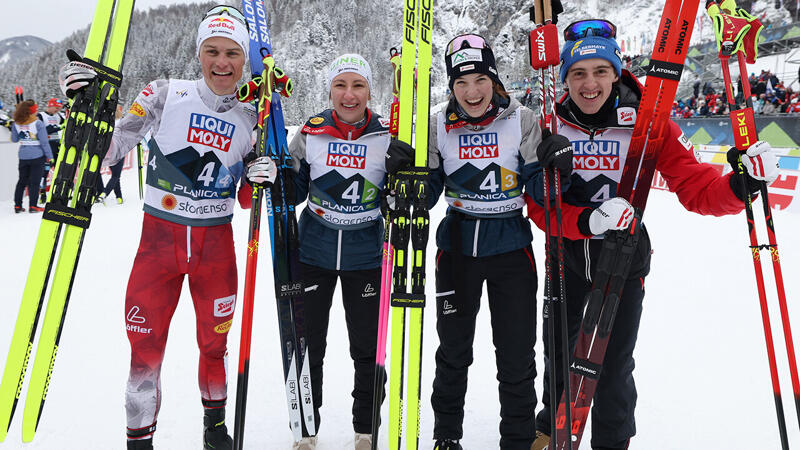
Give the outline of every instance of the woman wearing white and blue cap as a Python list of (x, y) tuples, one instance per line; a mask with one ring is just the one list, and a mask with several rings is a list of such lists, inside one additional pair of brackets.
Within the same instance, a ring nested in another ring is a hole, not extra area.
[[(236, 92), (248, 54), (249, 39), (246, 21), (241, 12), (230, 6), (216, 6), (205, 13), (197, 31), (197, 53), (203, 76), (196, 80), (154, 80), (139, 93), (128, 112), (117, 124), (104, 164), (112, 165), (123, 158), (149, 131), (151, 135), (141, 240), (128, 283), (124, 311), (127, 334), (131, 349), (131, 363), (126, 392), (128, 450), (151, 450), (162, 396), (160, 375), (170, 322), (178, 303), (184, 280), (187, 276), (196, 315), (198, 347), (200, 351), (198, 380), (204, 416), (203, 442), (206, 449), (231, 449), (232, 443), (225, 425), (225, 408), (227, 397), (227, 333), (231, 327), (236, 301), (238, 281), (231, 223), (238, 181), (245, 173), (244, 157), (252, 150), (251, 133), (256, 122), (256, 112), (253, 105), (237, 101)], [(96, 75), (85, 64), (74, 60), (63, 68), (61, 74), (62, 85), (69, 95), (86, 85)], [(276, 173), (273, 165), (262, 170), (255, 182), (268, 183)]]
[(430, 208), (443, 192), (448, 206), (447, 215), (437, 228), (436, 305), (439, 346), (436, 352), (436, 370), (431, 401), (435, 417), (434, 434), (435, 450), (461, 450), (468, 369), (472, 362), (476, 322), (484, 284), (487, 290), (495, 355), (500, 406), (500, 449), (528, 450), (534, 439), (534, 414), (536, 405), (534, 347), (536, 336), (536, 305), (537, 275), (531, 244), (531, 226), (523, 216), (524, 205), (523, 192), (532, 189), (530, 181), (539, 168), (537, 146), (563, 150), (570, 143), (560, 136), (552, 136), (543, 142), (538, 116), (506, 92), (498, 72), (493, 51), (483, 37), (473, 34), (456, 36), (447, 46), (445, 59), (451, 96), (445, 109), (432, 117), (430, 123)]
[[(303, 295), (315, 418), (319, 431), (320, 418), (319, 409), (323, 403), (323, 364), (326, 352), (330, 313), (337, 281), (341, 284), (341, 302), (344, 307), (350, 354), (354, 367), (352, 418), (354, 433), (353, 449), (369, 450), (372, 442), (372, 415), (379, 305), (381, 253), (384, 229), (380, 203), (388, 169), (400, 169), (410, 163), (412, 156), (399, 148), (389, 154), (390, 140), (388, 122), (368, 107), (373, 81), (370, 65), (361, 55), (351, 53), (338, 56), (328, 65), (327, 86), (332, 107), (310, 117), (290, 143), (289, 150), (294, 160), (296, 203), (308, 200), (299, 219), (300, 279), (304, 280), (307, 292)], [(305, 436), (292, 447), (298, 450), (314, 450), (318, 436)]]
[[(606, 20), (584, 20), (570, 24), (564, 32), (565, 42), (561, 54), (561, 79), (568, 93), (557, 105), (558, 133), (571, 141), (573, 170), (563, 193), (566, 294), (570, 345), (574, 348), (582, 318), (585, 296), (590, 289), (605, 231), (627, 229), (633, 217), (633, 207), (616, 193), (636, 120), (637, 109), (642, 96), (642, 85), (628, 72), (621, 69), (620, 51), (615, 39), (616, 27)], [(644, 295), (645, 278), (650, 269), (651, 247), (647, 232), (644, 228), (623, 290), (593, 402), (591, 444), (594, 450), (625, 450), (635, 432), (634, 412), (637, 396), (633, 375), (634, 364), (633, 353), (637, 339)], [(748, 186), (742, 186), (741, 177), (721, 176), (713, 166), (699, 162), (692, 145), (675, 122), (670, 121), (656, 167), (685, 208), (696, 213), (715, 216), (738, 213), (745, 207), (741, 195), (745, 188), (755, 193), (761, 180), (772, 181), (777, 175), (777, 160), (766, 143), (757, 143), (742, 158), (748, 173)], [(544, 450), (549, 443), (550, 421), (549, 388), (550, 364), (545, 363), (543, 409), (536, 417), (537, 438), (531, 450)], [(540, 173), (535, 176), (537, 188), (528, 199), (529, 216), (544, 230), (543, 192)], [(560, 341), (557, 337), (555, 355), (550, 355), (545, 346), (545, 358), (556, 357), (555, 367), (562, 367)], [(546, 321), (544, 328), (545, 340), (550, 332), (559, 337), (561, 318), (555, 318), (556, 330), (550, 330)], [(563, 389), (561, 372), (555, 374), (559, 400)], [(547, 167), (557, 163), (539, 156)]]

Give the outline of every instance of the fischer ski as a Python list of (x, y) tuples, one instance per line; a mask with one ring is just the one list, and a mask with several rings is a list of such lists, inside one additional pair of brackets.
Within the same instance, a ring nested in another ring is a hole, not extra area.
[[(432, 53), (432, 14), (433, 0), (423, 0), (419, 2), (405, 2), (398, 119), (398, 138), (412, 146), (412, 127), (416, 129), (414, 167), (399, 172), (387, 183), (395, 198), (395, 207), (391, 214), (392, 243), (394, 250), (394, 265), (392, 281), (391, 306), (392, 332), (389, 397), (389, 449), (398, 449), (401, 443), (403, 422), (403, 389), (405, 368), (408, 367), (406, 438), (406, 449), (417, 449), (419, 438), (421, 363), (423, 314), (425, 303), (425, 262), (429, 228), (426, 185), (428, 174), (428, 138), (430, 107), (430, 73)], [(408, 243), (412, 245), (411, 270), (411, 293), (408, 292)], [(408, 310), (408, 360), (406, 365), (406, 314)], [(414, 124), (414, 89), (416, 85), (416, 121)], [(373, 449), (377, 445), (373, 438)]]
[(70, 60), (80, 60), (94, 67), (99, 76), (70, 100), (70, 112), (62, 138), (51, 189), (42, 219), (0, 388), (0, 443), (5, 439), (16, 406), (20, 396), (28, 362), (32, 352), (34, 337), (49, 280), (51, 286), (27, 394), (23, 420), (22, 442), (31, 442), (38, 426), (49, 385), (84, 237), (91, 220), (91, 208), (97, 195), (95, 186), (101, 163), (110, 144), (119, 89), (122, 79), (121, 72), (134, 0), (98, 0), (83, 58), (68, 50)]
[(250, 29), (250, 58), (253, 80), (240, 89), (239, 101), (258, 100), (258, 114), (256, 156), (271, 156), (278, 168), (279, 175), (265, 196), (262, 188), (254, 186), (244, 292), (243, 319), (237, 388), (234, 436), (234, 449), (243, 449), (253, 309), (259, 239), (262, 194), (266, 199), (266, 210), (269, 222), (281, 346), (289, 418), (294, 440), (299, 441), (303, 436), (303, 429), (309, 435), (316, 435), (316, 429), (311, 388), (309, 360), (305, 336), (303, 305), (302, 300), (303, 286), (291, 277), (299, 272), (299, 258), (297, 224), (294, 207), (294, 197), (292, 159), (288, 151), (281, 104), (276, 88), (280, 85), (280, 94), (287, 97), (292, 93), (292, 82), (274, 63), (265, 6), (262, 0), (242, 0), (243, 10)]
[[(389, 317), (389, 313), (391, 306), (391, 292), (394, 261), (393, 232), (393, 221), (392, 210), (389, 206), (389, 189), (384, 189), (381, 200), (381, 206), (385, 221), (384, 237), (382, 253), (381, 278), (381, 285), (379, 303), (379, 316), (373, 397), (372, 434), (372, 450), (377, 450), (381, 418), (381, 408), (384, 398), (384, 384), (386, 380), (385, 359)], [(393, 101), (391, 105), (390, 122), (390, 133), (393, 139), (397, 139), (399, 113), (400, 77), (401, 56), (397, 48), (391, 48), (390, 53), (390, 59), (393, 69)]]
[[(753, 198), (747, 186), (746, 173), (741, 162), (741, 155), (758, 140), (754, 117), (749, 83), (745, 80), (743, 84), (745, 104), (741, 109), (736, 104), (729, 65), (731, 56), (736, 56), (741, 77), (747, 77), (747, 60), (751, 54), (754, 63), (756, 46), (743, 46), (744, 41), (736, 31), (745, 29), (741, 22), (747, 23), (746, 27), (750, 28), (747, 18), (735, 17), (721, 13), (719, 5), (714, 1), (708, 1), (706, 6), (708, 15), (720, 25), (718, 39), (719, 55), (730, 113), (730, 117), (734, 138), (735, 147), (739, 150), (738, 161), (734, 168), (735, 176), (741, 177), (742, 192), (740, 194), (744, 200), (747, 223), (765, 339), (781, 444), (784, 450), (788, 449), (788, 438), (775, 353), (760, 252), (767, 249), (770, 253), (775, 280), (796, 409), (800, 422), (800, 385), (789, 316), (777, 242), (766, 183), (760, 182), (760, 192), (768, 239), (768, 244), (759, 244), (756, 229), (753, 208)], [(733, 12), (741, 12), (732, 1), (727, 1), (732, 6)], [(759, 21), (756, 25), (761, 28)]]
[[(659, 25), (645, 84), (627, 156), (616, 195), (629, 201), (637, 211), (628, 230), (610, 231), (605, 235), (591, 290), (586, 297), (586, 307), (577, 342), (570, 365), (570, 392), (564, 392), (558, 408), (556, 426), (559, 432), (554, 448), (564, 450), (571, 441), (572, 448), (578, 448), (588, 419), (592, 400), (600, 377), (604, 358), (620, 298), (641, 233), (641, 222), (660, 150), (669, 126), (669, 112), (676, 93), (691, 38), (699, 0), (666, 0)], [(566, 422), (566, 405), (571, 406), (572, 422)]]

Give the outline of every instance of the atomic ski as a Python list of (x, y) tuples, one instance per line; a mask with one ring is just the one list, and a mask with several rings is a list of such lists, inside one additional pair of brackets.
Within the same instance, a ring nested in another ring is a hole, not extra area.
[(90, 210), (96, 197), (95, 186), (101, 163), (110, 144), (119, 89), (122, 79), (122, 67), (134, 0), (98, 0), (83, 59), (73, 52), (67, 52), (71, 60), (80, 60), (94, 67), (99, 75), (93, 82), (76, 93), (70, 102), (70, 112), (62, 138), (52, 184), (40, 227), (0, 388), (0, 442), (5, 439), (22, 387), (28, 362), (31, 355), (35, 332), (54, 262), (58, 254), (26, 400), (23, 422), (23, 442), (31, 442), (37, 428), (48, 389), (84, 236), (91, 220)]
[[(569, 393), (564, 392), (558, 408), (556, 424), (558, 434), (555, 449), (564, 450), (571, 441), (572, 448), (579, 447), (601, 371), (606, 350), (620, 298), (640, 236), (641, 221), (660, 150), (669, 127), (669, 114), (678, 85), (691, 38), (699, 0), (667, 0), (659, 24), (645, 84), (628, 153), (616, 195), (630, 201), (636, 212), (629, 230), (606, 232), (591, 289), (587, 295), (584, 316), (570, 368)], [(571, 406), (572, 420), (568, 425), (565, 415), (567, 402)]]
[[(243, 11), (248, 22), (250, 34), (250, 58), (253, 80), (241, 88), (239, 99), (247, 101), (249, 96), (258, 101), (258, 116), (256, 150), (257, 157), (266, 155), (274, 160), (278, 168), (279, 176), (265, 196), (272, 248), (273, 266), (286, 394), (291, 428), (295, 442), (303, 437), (303, 426), (309, 436), (316, 434), (308, 355), (305, 334), (302, 294), (303, 286), (291, 277), (299, 272), (299, 257), (296, 215), (295, 217), (292, 160), (289, 154), (280, 99), (275, 93), (276, 82), (282, 84), (281, 95), (288, 97), (292, 90), (291, 80), (274, 64), (265, 6), (262, 0), (243, 0)], [(241, 338), (234, 434), (234, 448), (243, 449), (252, 320), (260, 225), (262, 189), (254, 185), (245, 280), (242, 334)]]
[[(421, 364), (423, 314), (425, 303), (425, 262), (429, 228), (429, 218), (425, 185), (428, 175), (428, 138), (430, 107), (430, 73), (432, 53), (432, 0), (423, 0), (418, 2), (405, 2), (398, 121), (398, 139), (412, 145), (416, 142), (414, 167), (399, 172), (387, 183), (395, 198), (395, 206), (391, 214), (391, 244), (394, 250), (394, 265), (392, 281), (391, 308), (392, 333), (389, 396), (389, 449), (397, 449), (401, 445), (402, 429), (404, 371), (408, 366), (406, 448), (417, 449), (419, 437)], [(411, 271), (411, 293), (407, 289), (408, 241), (412, 244)], [(406, 313), (408, 309), (408, 360), (406, 365)], [(414, 87), (416, 85), (416, 122), (414, 125)], [(416, 137), (412, 143), (412, 128), (416, 129)], [(373, 438), (373, 449), (377, 444)]]

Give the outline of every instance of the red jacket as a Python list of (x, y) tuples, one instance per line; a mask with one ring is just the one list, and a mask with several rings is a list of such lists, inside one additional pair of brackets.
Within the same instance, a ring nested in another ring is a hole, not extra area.
[[(718, 216), (739, 213), (744, 207), (744, 203), (735, 195), (730, 186), (730, 174), (723, 176), (710, 164), (699, 162), (692, 145), (674, 121), (670, 120), (668, 131), (657, 162), (657, 169), (665, 180), (670, 191), (676, 193), (681, 204), (688, 210), (701, 214)], [(592, 238), (587, 229), (581, 230), (578, 225), (581, 214), (587, 214), (601, 202), (593, 202), (588, 198), (577, 198), (569, 192), (577, 185), (584, 182), (580, 174), (580, 169), (576, 168), (571, 177), (571, 182), (564, 192), (563, 217), (564, 238), (575, 240)], [(558, 109), (559, 133), (569, 132), (574, 145), (576, 131), (590, 139), (590, 130), (569, 119), (568, 108), (564, 106), (568, 99), (566, 95), (561, 101)], [(633, 123), (626, 127), (617, 123), (622, 116), (618, 112), (617, 117), (611, 117), (607, 128), (594, 129), (593, 138), (602, 138), (605, 133), (619, 135), (627, 128), (627, 142), (622, 142), (626, 148), (633, 130)], [(636, 95), (636, 102), (626, 104), (621, 99), (617, 111), (621, 110), (624, 104), (629, 108), (636, 106), (641, 95), (641, 85), (629, 74), (627, 79), (623, 78), (625, 86), (621, 88), (621, 98), (623, 92), (629, 96), (629, 91)], [(529, 218), (533, 220), (540, 229), (544, 229), (544, 208), (526, 193)], [(624, 157), (620, 155), (617, 168), (621, 168), (624, 164)], [(552, 223), (555, 223), (555, 212), (551, 211)]]

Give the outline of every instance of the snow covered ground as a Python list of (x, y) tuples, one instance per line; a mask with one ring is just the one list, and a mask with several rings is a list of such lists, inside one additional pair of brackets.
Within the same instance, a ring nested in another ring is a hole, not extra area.
[[(703, 217), (685, 212), (671, 193), (653, 190), (646, 219), (655, 250), (636, 356), (639, 399), (637, 412), (638, 434), (632, 442), (632, 449), (774, 449), (780, 447), (760, 315), (743, 215), (721, 218)], [(95, 207), (93, 223), (85, 241), (48, 398), (34, 443), (21, 446), (22, 401), (2, 449), (122, 449), (125, 437), (124, 393), (129, 355), (124, 322), (125, 287), (139, 239), (142, 212), (133, 170), (123, 173), (124, 204)], [(283, 390), (269, 254), (261, 259), (255, 316), (246, 443), (248, 449), (288, 449), (292, 445)], [(163, 401), (155, 442), (157, 449), (201, 449), (202, 411), (196, 382), (197, 358), (194, 317), (186, 288), (173, 321), (163, 371)], [(2, 291), (0, 322), (0, 355), (6, 355), (40, 219), (40, 215), (14, 214), (10, 200), (0, 202), (0, 284)], [(325, 403), (318, 447), (323, 450), (352, 448), (351, 407), (352, 365), (348, 356), (342, 305), (334, 301), (326, 364)], [(466, 403), (464, 447), (470, 450), (497, 448), (499, 408), (488, 314), (485, 307), (479, 315), (475, 356)], [(800, 234), (800, 216), (778, 211), (775, 215), (788, 297), (796, 331), (800, 330), (800, 306), (794, 303), (800, 293)], [(433, 418), (429, 402), (437, 341), (432, 300), (425, 319), (421, 448), (431, 448)], [(791, 443), (800, 443), (777, 306), (773, 300), (771, 308)], [(229, 406), (234, 404), (240, 323), (238, 313), (230, 333)], [(233, 223), (242, 279), (248, 214), (239, 210)], [(537, 264), (542, 269), (542, 233), (535, 233)], [(445, 211), (441, 205), (431, 214), (436, 225)], [(538, 369), (542, 373), (541, 342), (537, 343)], [(381, 430), (381, 448), (386, 448), (386, 427)], [(5, 179), (3, 189), (12, 189), (14, 180)], [(433, 295), (433, 273), (430, 269), (429, 295)], [(434, 267), (431, 246), (429, 267)]]

